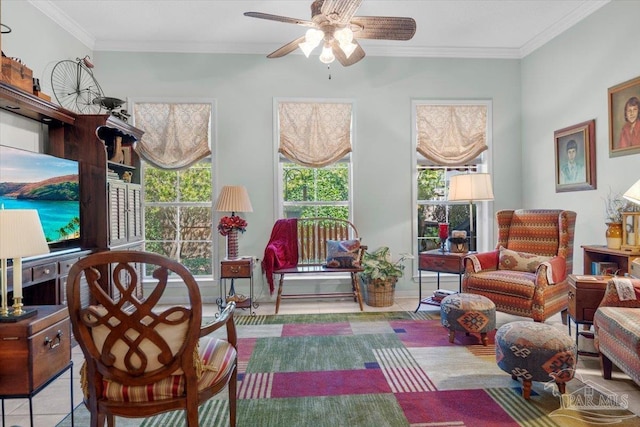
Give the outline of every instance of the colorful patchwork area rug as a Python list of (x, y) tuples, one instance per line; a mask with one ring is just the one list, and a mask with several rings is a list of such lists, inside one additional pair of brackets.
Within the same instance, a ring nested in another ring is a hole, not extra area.
[[(348, 427), (501, 426), (583, 426), (614, 423), (619, 426), (640, 426), (640, 419), (625, 408), (622, 397), (596, 389), (577, 377), (567, 384), (567, 393), (561, 398), (554, 383), (534, 383), (530, 401), (522, 399), (520, 384), (497, 367), (495, 360), (494, 333), (489, 335), (489, 346), (483, 346), (477, 336), (457, 333), (454, 343), (449, 343), (448, 333), (441, 324), (437, 312), (386, 312), (337, 314), (237, 316), (239, 357), (238, 426), (275, 427)], [(228, 403), (224, 392), (201, 407), (200, 426), (228, 426)], [(173, 412), (142, 420), (118, 418), (117, 426), (184, 426), (184, 413)], [(88, 413), (81, 404), (75, 411), (76, 425), (88, 425)], [(68, 416), (59, 426), (71, 425)]]

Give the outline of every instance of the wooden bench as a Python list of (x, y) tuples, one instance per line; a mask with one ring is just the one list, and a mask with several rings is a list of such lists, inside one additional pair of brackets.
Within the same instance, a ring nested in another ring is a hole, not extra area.
[[(279, 275), (279, 281), (275, 312), (277, 315), (282, 299), (289, 299), (337, 297), (353, 297), (359, 304), (361, 312), (363, 309), (362, 296), (358, 280), (357, 273), (363, 271), (361, 267), (343, 268), (326, 268), (327, 250), (327, 240), (343, 240), (360, 239), (357, 229), (351, 222), (341, 219), (322, 217), (314, 218), (301, 218), (297, 220), (298, 256), (298, 261), (296, 267), (277, 269), (273, 270), (273, 275)], [(312, 274), (319, 275), (337, 273), (350, 273), (352, 285), (352, 292), (338, 292), (295, 294), (283, 294), (284, 275), (297, 274)], [(367, 247), (361, 245), (359, 253), (360, 262)]]

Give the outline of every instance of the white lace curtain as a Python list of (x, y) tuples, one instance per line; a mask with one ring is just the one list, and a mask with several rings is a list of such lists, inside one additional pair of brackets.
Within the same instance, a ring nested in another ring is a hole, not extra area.
[(192, 104), (174, 103), (170, 104), (158, 103), (137, 103), (134, 109), (135, 125), (145, 132), (141, 140), (136, 143), (135, 150), (140, 156), (160, 169), (175, 170), (187, 168), (201, 159), (210, 155), (209, 135), (211, 115), (211, 104)]
[(483, 151), (488, 149), (486, 140), (487, 118), (487, 107), (483, 105), (418, 105), (416, 110), (417, 132), (418, 136), (417, 151), (429, 160), (436, 164), (449, 166), (471, 164)]
[(279, 152), (295, 163), (305, 166), (319, 168), (336, 162), (351, 151), (351, 135), (350, 137), (352, 107), (351, 103), (323, 103), (283, 102), (279, 105), (279, 127), (280, 133)]

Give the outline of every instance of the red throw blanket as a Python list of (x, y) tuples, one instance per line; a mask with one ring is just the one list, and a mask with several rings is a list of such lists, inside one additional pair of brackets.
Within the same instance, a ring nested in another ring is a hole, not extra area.
[(296, 267), (298, 260), (297, 231), (297, 218), (290, 219), (280, 219), (275, 222), (268, 244), (265, 249), (264, 256), (261, 264), (269, 285), (270, 293), (273, 294), (274, 290), (273, 270), (283, 268)]

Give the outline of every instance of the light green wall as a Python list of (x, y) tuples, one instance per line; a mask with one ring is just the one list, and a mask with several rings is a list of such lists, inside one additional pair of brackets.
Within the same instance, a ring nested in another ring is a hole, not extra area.
[[(610, 190), (616, 193), (623, 192), (640, 178), (640, 154), (609, 158), (608, 88), (640, 76), (640, 56), (637, 45), (640, 1), (613, 1), (527, 57), (522, 62), (522, 143), (523, 147), (522, 178), (524, 207), (542, 207), (571, 209), (577, 212), (574, 271), (581, 273), (583, 261), (581, 245), (592, 244), (605, 244), (604, 199)], [(596, 120), (596, 166), (597, 190), (555, 193), (554, 131), (592, 119)]]
[[(514, 208), (522, 206), (520, 174), (521, 145), (520, 90), (521, 60), (485, 60), (367, 57), (361, 62), (346, 69), (334, 63), (330, 71), (315, 58), (309, 59), (293, 54), (281, 59), (270, 60), (260, 55), (177, 54), (105, 52), (94, 52), (95, 73), (107, 96), (122, 98), (212, 99), (216, 101), (217, 175), (219, 184), (238, 184), (247, 186), (255, 212), (246, 215), (249, 225), (247, 232), (240, 238), (241, 253), (262, 257), (274, 220), (273, 174), (273, 99), (279, 97), (324, 98), (346, 98), (355, 100), (355, 151), (354, 155), (355, 221), (365, 244), (372, 248), (383, 245), (390, 246), (393, 254), (415, 251), (411, 220), (413, 208), (411, 189), (413, 177), (410, 104), (412, 99), (490, 99), (493, 103), (493, 148), (492, 171), (496, 196), (493, 209)], [(88, 50), (26, 2), (2, 0), (2, 17), (15, 31), (3, 41), (3, 49), (9, 54), (23, 57), (36, 75), (49, 73), (55, 61), (83, 56)], [(416, 295), (416, 286), (409, 273), (397, 287), (400, 294)], [(43, 46), (29, 42), (23, 34), (47, 33)], [(255, 284), (264, 292), (266, 286), (259, 278)], [(52, 93), (42, 77), (44, 93)], [(435, 285), (429, 280), (426, 289)]]

